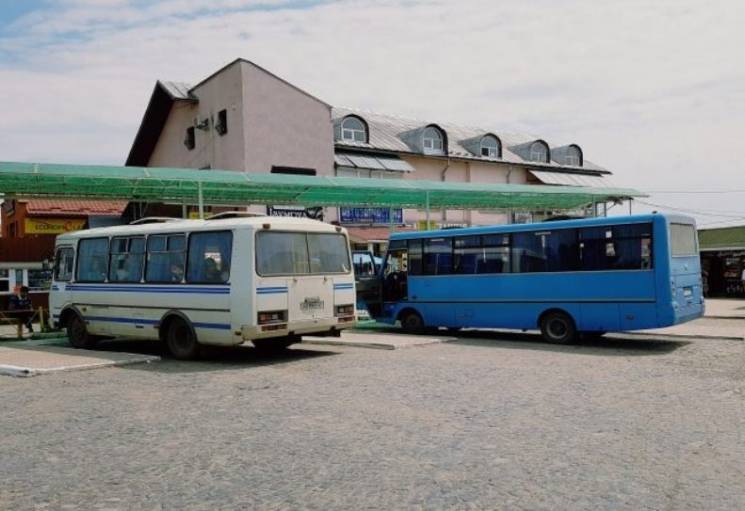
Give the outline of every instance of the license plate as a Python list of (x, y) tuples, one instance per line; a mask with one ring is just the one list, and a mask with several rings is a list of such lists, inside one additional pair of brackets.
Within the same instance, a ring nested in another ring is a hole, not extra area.
[(302, 302), (300, 304), (300, 309), (305, 312), (309, 312), (324, 309), (324, 301), (317, 297), (312, 298), (307, 298)]
[(688, 287), (687, 287), (683, 289), (683, 293), (684, 297), (691, 297), (693, 293), (692, 290), (692, 288)]

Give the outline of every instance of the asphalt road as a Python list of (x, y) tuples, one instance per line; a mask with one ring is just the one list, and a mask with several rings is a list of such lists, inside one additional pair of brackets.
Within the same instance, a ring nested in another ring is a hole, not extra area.
[[(475, 333), (456, 342), (389, 351), (342, 347), (298, 346), (277, 357), (261, 357), (250, 348), (211, 351), (206, 361), (189, 363), (173, 361), (21, 379), (0, 378), (0, 509), (693, 509), (745, 509), (745, 341), (647, 341), (635, 338), (561, 347), (547, 345), (530, 336), (492, 336), (484, 339)], [(146, 344), (114, 343), (108, 349), (146, 352), (158, 349)]]

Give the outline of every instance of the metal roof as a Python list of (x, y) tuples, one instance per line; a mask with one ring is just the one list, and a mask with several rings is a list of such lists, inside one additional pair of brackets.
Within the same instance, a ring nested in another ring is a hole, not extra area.
[[(402, 137), (402, 134), (410, 133), (430, 125), (438, 126), (447, 134), (448, 156), (487, 162), (500, 162), (558, 169), (570, 169), (600, 173), (610, 173), (606, 169), (585, 159), (582, 167), (564, 165), (552, 160), (548, 163), (528, 161), (510, 148), (544, 139), (535, 135), (522, 133), (512, 133), (476, 127), (465, 127), (447, 123), (406, 119), (395, 116), (344, 108), (333, 107), (332, 116), (336, 124), (343, 118), (349, 115), (356, 115), (368, 124), (368, 142), (362, 142), (336, 139), (335, 143), (338, 148), (348, 148), (391, 151), (401, 153), (422, 153), (412, 150)], [(502, 143), (502, 158), (482, 156), (469, 150), (474, 140), (489, 134), (497, 136)]]
[(156, 82), (175, 100), (189, 100), (196, 101), (196, 98), (190, 93), (191, 85), (183, 82), (163, 81)]
[(411, 172), (415, 170), (413, 166), (398, 157), (392, 156), (369, 156), (358, 154), (335, 153), (335, 162), (338, 166), (374, 170), (383, 170), (403, 172)]
[(84, 200), (62, 199), (35, 199), (25, 200), (21, 199), (21, 201), (26, 203), (26, 212), (30, 215), (57, 216), (81, 216), (85, 217), (90, 216), (120, 216), (127, 206), (128, 202), (124, 200)]
[(573, 209), (590, 203), (646, 196), (634, 189), (530, 185), (467, 183), (417, 180), (323, 177), (241, 172), (220, 170), (202, 170), (166, 168), (126, 167), (0, 162), (0, 193), (13, 196), (99, 198), (154, 202), (172, 201), (196, 204), (201, 194), (204, 204), (219, 205), (279, 204), (313, 206), (359, 206), (466, 209)]
[(546, 171), (529, 170), (529, 172), (544, 184), (554, 185), (582, 186), (607, 188), (615, 186), (609, 178), (605, 175), (594, 175), (583, 173), (552, 172)]

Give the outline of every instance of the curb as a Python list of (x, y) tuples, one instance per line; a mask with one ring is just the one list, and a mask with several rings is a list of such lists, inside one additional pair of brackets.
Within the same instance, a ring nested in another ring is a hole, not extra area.
[(652, 332), (647, 333), (641, 332), (634, 332), (630, 331), (628, 332), (615, 332), (609, 333), (609, 337), (618, 335), (627, 336), (643, 337), (646, 336), (665, 337), (685, 339), (721, 340), (736, 341), (745, 341), (745, 334), (740, 336), (728, 336), (724, 335), (718, 336), (707, 335), (687, 334), (656, 333)]
[(79, 371), (103, 368), (108, 367), (117, 367), (141, 363), (149, 363), (162, 360), (157, 356), (144, 356), (138, 359), (117, 361), (107, 361), (80, 365), (64, 366), (38, 369), (9, 365), (0, 365), (0, 375), (4, 375), (18, 377), (31, 377), (40, 375), (60, 372)]

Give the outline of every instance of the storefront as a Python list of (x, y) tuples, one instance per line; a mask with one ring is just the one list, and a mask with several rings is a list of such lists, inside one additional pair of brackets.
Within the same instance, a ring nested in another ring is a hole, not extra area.
[(701, 254), (702, 274), (705, 282), (704, 286), (708, 296), (716, 297), (745, 298), (745, 289), (742, 277), (745, 270), (745, 226), (699, 230), (699, 241)]
[(48, 297), (52, 274), (51, 267), (54, 254), (54, 243), (57, 235), (86, 228), (110, 225), (121, 223), (121, 215), (127, 205), (126, 201), (72, 200), (40, 199), (17, 199), (5, 201), (2, 205), (2, 237), (0, 237), (0, 310), (7, 309), (8, 297), (23, 285), (28, 287), (34, 307), (47, 307)]

